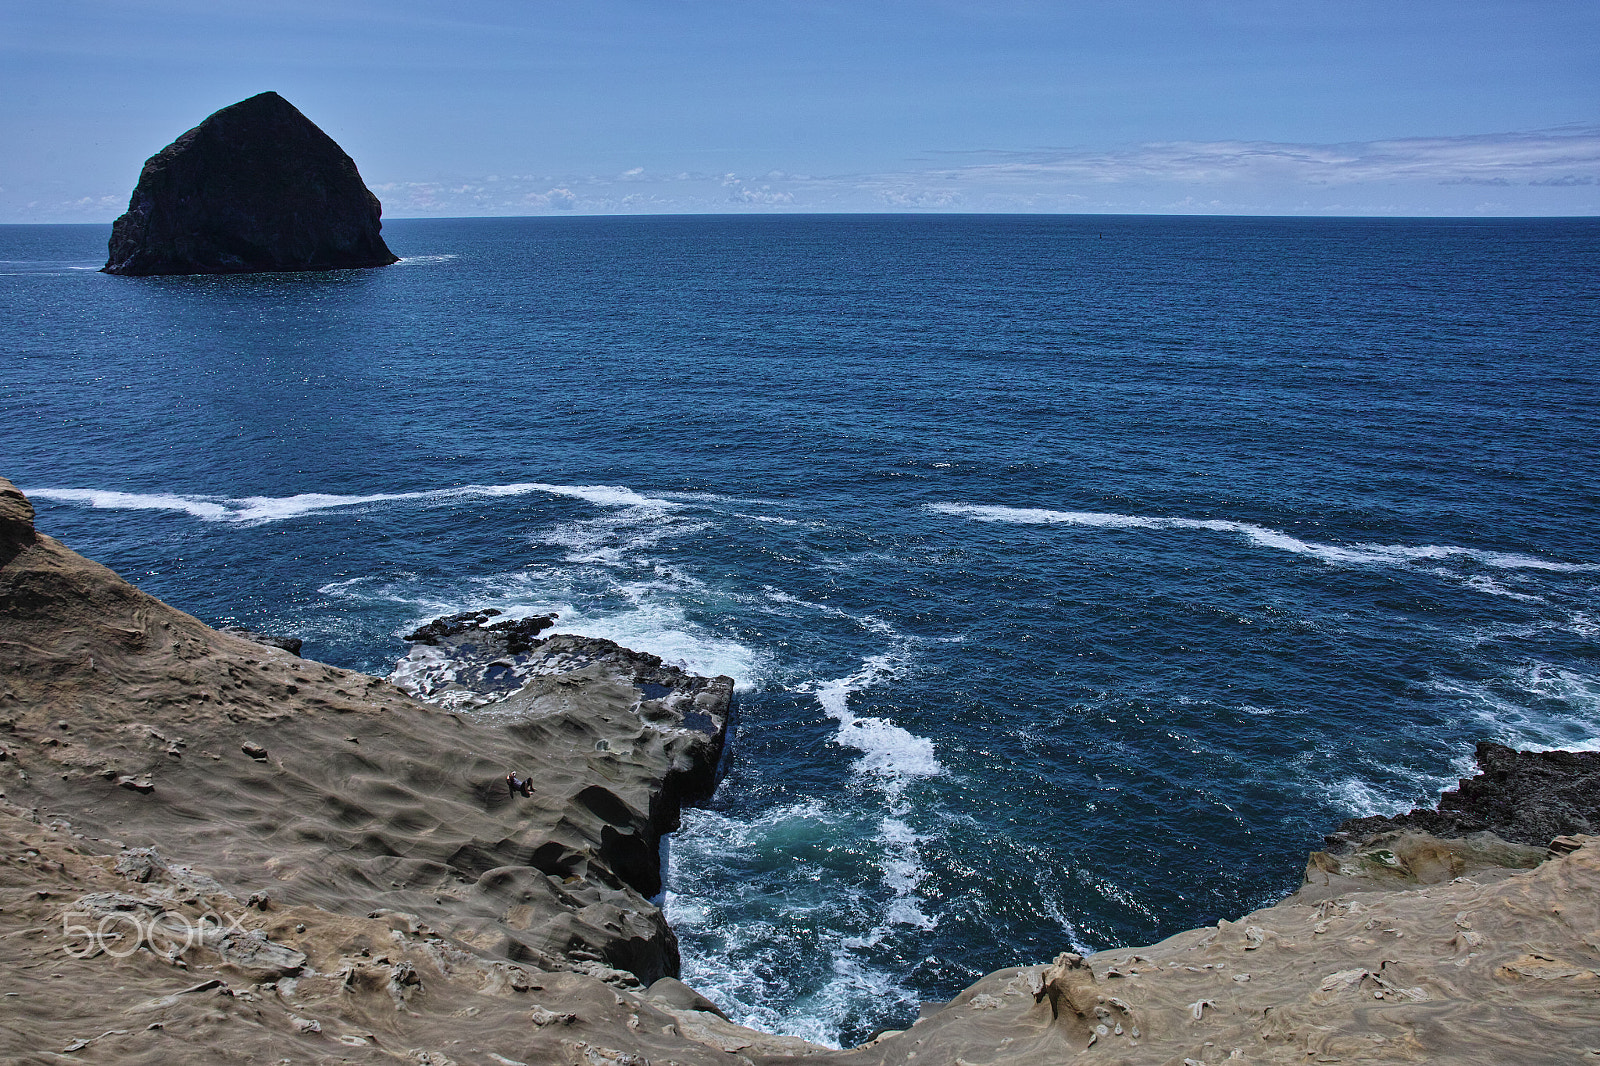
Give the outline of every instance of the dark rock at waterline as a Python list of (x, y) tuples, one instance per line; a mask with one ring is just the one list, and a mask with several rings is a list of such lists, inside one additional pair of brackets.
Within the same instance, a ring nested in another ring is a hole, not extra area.
[(1379, 834), (1405, 828), (1425, 832), (1437, 837), (1460, 837), (1485, 830), (1514, 843), (1543, 846), (1559, 835), (1600, 833), (1600, 752), (1547, 751), (1535, 752), (1518, 751), (1493, 742), (1480, 742), (1477, 746), (1478, 776), (1461, 780), (1458, 788), (1443, 794), (1436, 810), (1420, 809), (1389, 817), (1377, 816), (1347, 820), (1329, 841), (1334, 844), (1370, 839)]
[(445, 639), (488, 624), (489, 619), (499, 616), (502, 612), (491, 608), (478, 611), (439, 617), (430, 621), (403, 638), (408, 642), (439, 646)]
[(299, 657), (303, 646), (302, 638), (263, 633), (243, 627), (222, 627), (219, 632), (226, 633), (263, 646), (279, 648)]
[(105, 273), (138, 276), (327, 270), (390, 265), (398, 260), (381, 238), (381, 203), (364, 185), (355, 164), (337, 143), (278, 94), (267, 91), (216, 112), (145, 162), (127, 212), (114, 222)]
[(493, 622), (488, 620), (503, 613), (493, 608), (475, 612), (467, 612), (435, 619), (405, 637), (408, 642), (438, 647), (445, 644), (459, 642), (454, 639), (470, 631), (475, 633), (474, 643), (483, 647), (486, 652), (516, 655), (531, 650), (538, 642), (538, 635), (553, 626), (558, 616), (554, 614)]

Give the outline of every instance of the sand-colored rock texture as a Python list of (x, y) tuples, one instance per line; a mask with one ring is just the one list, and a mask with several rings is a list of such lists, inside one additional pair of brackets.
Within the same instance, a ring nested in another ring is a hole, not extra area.
[[(659, 838), (712, 785), (731, 708), (731, 681), (693, 677), (611, 644), (463, 617), (414, 650), (395, 679), (443, 703), (425, 703), (387, 681), (326, 666), (201, 624), (36, 531), (26, 498), (0, 479), (0, 1061), (15, 1062), (546, 1064), (621, 1066), (808, 1062), (937, 1064), (1024, 1063), (1600, 1063), (1600, 839), (1572, 833), (1538, 848), (1483, 832), (1443, 839), (1406, 825), (1312, 856), (1303, 890), (1277, 906), (1145, 947), (995, 972), (904, 1032), (843, 1052), (737, 1027), (679, 981), (673, 935), (650, 897), (660, 889)], [(451, 675), (436, 652), (466, 644), (488, 656)], [(532, 796), (508, 788), (509, 772), (532, 778)], [(478, 699), (489, 681), (509, 690)]]

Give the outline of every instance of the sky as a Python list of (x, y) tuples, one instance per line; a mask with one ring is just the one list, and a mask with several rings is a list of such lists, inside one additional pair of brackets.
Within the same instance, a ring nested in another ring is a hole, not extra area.
[(1589, 215), (1600, 213), (1600, 4), (1592, 0), (1245, 0), (991, 1), (911, 0), (463, 0), (450, 4), (397, 0), (0, 0), (0, 222), (108, 222), (124, 210), (143, 161), (217, 109), (269, 88), (282, 94), (349, 151), (390, 217), (585, 213), (907, 211), (1386, 215)]

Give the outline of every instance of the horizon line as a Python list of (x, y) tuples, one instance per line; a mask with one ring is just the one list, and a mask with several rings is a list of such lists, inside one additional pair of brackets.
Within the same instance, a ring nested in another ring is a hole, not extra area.
[[(528, 214), (408, 215), (383, 217), (382, 222), (509, 220), (580, 218), (659, 218), (682, 217), (728, 218), (825, 217), (837, 216), (888, 217), (1181, 218), (1413, 221), (1579, 220), (1600, 219), (1600, 212), (1585, 214), (1530, 213), (1506, 214), (1351, 214), (1335, 212), (1256, 213), (1183, 211), (968, 211), (928, 209), (894, 211), (841, 209), (833, 210), (697, 211), (693, 210), (644, 212), (616, 211), (589, 212), (569, 211)], [(0, 221), (0, 226), (111, 226), (116, 218), (103, 221), (86, 222)]]

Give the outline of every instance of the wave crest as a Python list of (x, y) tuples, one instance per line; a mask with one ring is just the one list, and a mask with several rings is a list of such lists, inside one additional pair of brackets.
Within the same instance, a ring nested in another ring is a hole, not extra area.
[(181, 511), (201, 520), (251, 526), (337, 510), (405, 502), (444, 503), (459, 499), (507, 497), (539, 493), (581, 499), (604, 508), (644, 507), (666, 509), (680, 506), (672, 501), (644, 496), (624, 486), (517, 483), (502, 485), (470, 485), (405, 493), (342, 494), (306, 493), (283, 497), (230, 497), (160, 493), (136, 493), (97, 489), (47, 488), (25, 490), (29, 498), (82, 505), (97, 509)]
[(1127, 515), (955, 503), (937, 503), (926, 505), (931, 511), (980, 521), (1024, 525), (1070, 525), (1097, 528), (1207, 531), (1237, 534), (1262, 547), (1313, 557), (1329, 565), (1376, 566), (1405, 565), (1422, 561), (1465, 558), (1496, 569), (1526, 569), (1565, 572), (1587, 572), (1600, 570), (1600, 565), (1567, 563), (1518, 553), (1495, 552), (1449, 545), (1390, 545), (1370, 543), (1335, 545), (1302, 540), (1286, 532), (1245, 522)]

